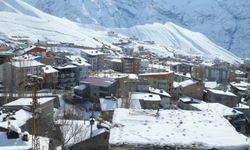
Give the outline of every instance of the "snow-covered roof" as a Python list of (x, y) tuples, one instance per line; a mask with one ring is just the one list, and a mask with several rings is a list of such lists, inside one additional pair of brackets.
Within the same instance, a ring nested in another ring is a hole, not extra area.
[(178, 99), (184, 103), (197, 103), (201, 101), (202, 100), (193, 99), (195, 98), (184, 96), (186, 97), (181, 97)]
[(204, 82), (205, 87), (208, 88), (212, 89), (217, 87), (218, 85), (216, 81), (208, 81)]
[(35, 67), (44, 66), (46, 65), (35, 60), (18, 60), (16, 61), (11, 61), (10, 64), (14, 66), (19, 68), (19, 67), (23, 68), (24, 67)]
[(241, 75), (245, 75), (246, 73), (240, 70), (235, 70), (235, 74)]
[(130, 98), (132, 100), (137, 100), (152, 101), (161, 101), (161, 99), (159, 95), (150, 93), (140, 92), (131, 92), (130, 95), (131, 93)]
[(79, 90), (83, 90), (87, 88), (87, 86), (82, 84), (78, 86), (73, 87), (75, 88), (73, 89)]
[(114, 62), (121, 63), (123, 61), (119, 58), (114, 58), (109, 61)]
[[(2, 105), (5, 106), (31, 106), (32, 100), (32, 98), (20, 98), (16, 100), (9, 103)], [(43, 104), (47, 102), (55, 99), (55, 97), (41, 97), (43, 98), (38, 98), (37, 100), (39, 104)]]
[(54, 73), (58, 72), (58, 70), (54, 69), (52, 66), (48, 65), (44, 66), (46, 67), (42, 67), (43, 72), (47, 74)]
[[(30, 150), (32, 147), (32, 136), (30, 135), (28, 136), (29, 140), (30, 141), (23, 141), (21, 135), (19, 138), (15, 139), (8, 139), (6, 133), (7, 132), (0, 132), (0, 149), (3, 150)], [(41, 150), (49, 150), (49, 138), (43, 137), (39, 137), (40, 144)]]
[(120, 106), (117, 105), (119, 104), (118, 99), (108, 98), (100, 98), (99, 100), (102, 112), (103, 111), (112, 111)]
[(156, 88), (149, 87), (149, 92), (160, 95), (168, 97), (171, 97), (169, 93), (168, 94), (165, 90), (159, 89), (154, 89)]
[(12, 59), (17, 61), (17, 60), (21, 61), (22, 59), (22, 61), (27, 60), (33, 60), (38, 56), (36, 56), (29, 54), (23, 54), (25, 55), (17, 56), (13, 57)]
[[(60, 129), (62, 133), (62, 135), (65, 141), (67, 141), (66, 146), (71, 146), (78, 143), (86, 140), (90, 138), (91, 128), (90, 121), (74, 120), (59, 120), (55, 122), (57, 123), (55, 124), (60, 124)], [(107, 131), (107, 129), (103, 128), (98, 129), (97, 126), (98, 122), (96, 120), (94, 124), (92, 127), (92, 137), (96, 136), (103, 133)]]
[(158, 75), (166, 75), (174, 73), (175, 72), (169, 71), (171, 72), (155, 72), (147, 73), (139, 74), (139, 76), (145, 76)]
[(88, 84), (94, 86), (106, 87), (110, 86), (116, 82), (116, 80), (111, 78), (107, 78), (95, 77), (89, 77), (81, 81), (81, 83), (86, 84)]
[(185, 87), (196, 84), (198, 82), (191, 79), (188, 80), (186, 80), (178, 83), (178, 86)]
[(233, 108), (247, 109), (249, 109), (250, 108), (249, 105), (243, 103), (239, 103), (239, 105), (238, 103), (236, 107)]
[(72, 61), (79, 60), (87, 62), (88, 61), (84, 58), (80, 56), (74, 55), (70, 55), (65, 57)]
[(160, 96), (155, 94), (142, 92), (132, 92), (128, 93), (130, 94), (130, 108), (136, 109), (140, 109), (142, 108), (140, 102), (140, 100), (147, 101), (154, 101), (158, 102), (162, 100), (161, 99)]
[(231, 82), (230, 85), (236, 88), (241, 91), (245, 91), (249, 89), (247, 88), (250, 88), (250, 84), (247, 82), (242, 81), (238, 83), (236, 82)]
[(54, 68), (59, 69), (66, 69), (73, 68), (77, 68), (77, 66), (73, 65), (66, 65), (64, 66), (58, 66)]
[(91, 66), (88, 62), (87, 64), (87, 60), (85, 58), (78, 56), (72, 55), (68, 55), (70, 56), (66, 56), (70, 61), (71, 59), (71, 63), (78, 66)]
[(134, 79), (134, 80), (138, 79), (138, 75), (136, 74), (129, 74), (128, 77), (128, 79)]
[(171, 146), (201, 149), (210, 149), (214, 148), (221, 149), (249, 149), (249, 141), (247, 137), (237, 132), (235, 129), (224, 117), (214, 113), (210, 113), (206, 111), (195, 111), (173, 110), (160, 110), (157, 116), (157, 110), (139, 110), (125, 109), (119, 108), (114, 111), (113, 122), (117, 127), (111, 128), (110, 135), (109, 143), (112, 147), (112, 145), (122, 146), (122, 145), (138, 147), (150, 147), (151, 144), (152, 147), (157, 146), (161, 147), (166, 146)]
[(189, 104), (196, 108), (202, 111), (206, 111), (210, 112), (224, 116), (228, 116), (240, 114), (244, 114), (243, 113), (232, 108), (231, 108), (219, 103), (208, 103), (201, 101), (199, 103), (195, 103)]
[(81, 52), (85, 53), (92, 56), (102, 55), (105, 53), (103, 53), (98, 50), (81, 50)]
[(149, 66), (147, 67), (158, 69), (169, 71), (170, 71), (170, 67), (169, 66), (165, 66), (158, 64), (149, 64)]
[[(19, 110), (14, 113), (16, 114), (10, 115), (16, 119), (14, 120), (10, 119), (9, 122), (10, 120), (10, 124), (16, 127), (20, 127), (24, 125), (26, 122), (27, 121), (32, 118), (32, 113), (22, 109)], [(7, 121), (3, 121), (3, 118), (7, 116), (9, 114), (7, 113), (2, 113), (0, 116), (0, 127), (7, 129), (8, 127), (8, 123)], [(1, 146), (1, 141), (0, 144)]]
[(228, 91), (219, 90), (213, 89), (209, 89), (207, 90), (215, 94), (225, 95), (230, 96), (237, 96), (233, 93)]

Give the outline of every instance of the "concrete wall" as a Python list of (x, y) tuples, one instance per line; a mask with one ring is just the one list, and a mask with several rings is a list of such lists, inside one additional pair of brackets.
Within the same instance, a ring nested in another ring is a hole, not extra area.
[(236, 107), (239, 102), (238, 97), (226, 95), (215, 94), (209, 91), (208, 90), (207, 97), (208, 102), (211, 102), (220, 103), (229, 107)]

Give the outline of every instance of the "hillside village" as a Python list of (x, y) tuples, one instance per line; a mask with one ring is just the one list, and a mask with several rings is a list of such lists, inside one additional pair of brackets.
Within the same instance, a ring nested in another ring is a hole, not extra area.
[[(110, 46), (97, 38), (93, 40), (102, 43), (102, 47), (89, 47), (81, 46), (70, 43), (47, 41), (38, 41), (32, 44), (23, 37), (12, 37), (11, 41), (6, 41), (0, 45), (0, 149), (21, 150), (19, 149), (63, 150), (67, 149), (74, 150), (163, 150), (190, 149), (194, 150), (203, 149), (232, 149), (245, 150), (250, 148), (250, 121), (250, 60), (245, 60), (240, 63), (234, 64), (220, 60), (219, 58), (209, 61), (197, 55), (185, 55), (176, 53), (172, 56), (165, 57), (164, 54), (155, 53), (150, 47), (157, 47), (154, 41), (140, 41), (135, 37), (125, 38), (110, 30), (106, 35), (115, 39)], [(166, 48), (165, 52), (174, 50)]]

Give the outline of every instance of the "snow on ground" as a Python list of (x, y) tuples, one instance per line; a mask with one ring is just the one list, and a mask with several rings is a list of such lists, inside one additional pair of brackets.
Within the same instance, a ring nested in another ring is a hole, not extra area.
[(250, 142), (248, 138), (241, 134), (237, 132), (234, 128), (225, 118), (214, 113), (210, 113), (201, 111), (168, 110), (160, 110), (157, 116), (157, 110), (141, 110), (123, 109), (119, 108), (114, 111), (113, 123), (118, 126), (111, 129), (109, 143), (112, 145), (118, 145), (147, 146), (151, 145), (166, 146), (171, 146), (194, 147), (197, 149), (210, 149), (214, 148), (231, 150), (238, 149), (248, 149)]
[[(55, 120), (60, 119), (57, 117), (63, 117), (63, 114), (66, 113), (71, 113), (69, 114), (74, 115), (84, 120), (87, 120), (91, 118), (92, 116), (92, 111), (90, 111), (92, 108), (92, 103), (88, 101), (86, 101), (82, 104), (73, 105), (73, 104), (66, 103), (62, 95), (58, 95), (60, 106), (60, 107), (54, 114), (54, 118)], [(100, 114), (100, 112), (96, 111), (94, 111), (94, 118), (98, 118), (98, 117)]]
[(190, 54), (193, 55), (199, 55), (209, 59), (214, 59), (217, 57), (223, 60), (231, 63), (236, 62), (241, 62), (242, 60), (230, 52), (218, 46), (209, 40), (207, 37), (200, 33), (191, 31), (176, 25), (170, 22), (168, 22), (164, 24), (157, 23), (144, 25), (140, 25), (129, 28), (120, 28), (114, 29), (115, 31), (131, 37), (134, 36), (141, 40), (146, 41), (154, 41), (159, 44), (174, 48), (177, 50), (176, 53), (188, 55)]

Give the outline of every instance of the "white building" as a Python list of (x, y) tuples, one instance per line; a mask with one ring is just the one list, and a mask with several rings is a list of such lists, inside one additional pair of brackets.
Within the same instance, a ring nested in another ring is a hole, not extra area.
[(85, 58), (91, 66), (91, 70), (94, 71), (98, 71), (103, 70), (104, 64), (104, 53), (101, 52), (97, 50), (81, 50), (81, 56)]
[(87, 64), (87, 60), (82, 57), (78, 56), (74, 56), (74, 55), (72, 56), (66, 56), (71, 62), (71, 63), (79, 68), (79, 80), (81, 81), (83, 79), (88, 77), (90, 72), (91, 66), (88, 62)]

